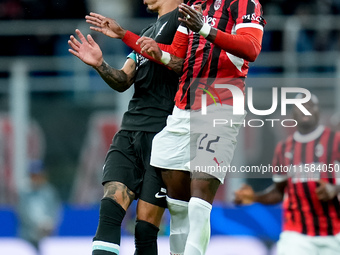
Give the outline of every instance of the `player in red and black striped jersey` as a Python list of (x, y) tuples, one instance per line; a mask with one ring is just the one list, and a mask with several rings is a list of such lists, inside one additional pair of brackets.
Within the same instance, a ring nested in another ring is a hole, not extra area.
[[(189, 40), (186, 58), (183, 67), (183, 73), (175, 100), (177, 108), (184, 109), (199, 109), (201, 105), (201, 91), (197, 88), (202, 87), (208, 89), (212, 86), (213, 88), (215, 82), (219, 83), (222, 79), (229, 78), (229, 83), (233, 79), (232, 84), (244, 90), (244, 79), (247, 75), (249, 67), (249, 61), (254, 61), (258, 55), (261, 49), (262, 35), (265, 22), (262, 16), (261, 5), (255, 1), (230, 1), (215, 1), (209, 5), (209, 1), (192, 1), (194, 6), (202, 2), (202, 15), (204, 19), (211, 27), (210, 34), (205, 38), (198, 33), (189, 30)], [(232, 105), (232, 93), (227, 89), (218, 90), (222, 103)], [(203, 84), (196, 81), (201, 78), (213, 78), (212, 84)], [(192, 9), (184, 7), (185, 15), (192, 16)], [(208, 101), (208, 105), (212, 103), (214, 101)], [(189, 94), (195, 92), (194, 96)]]
[[(162, 63), (173, 69), (178, 70), (179, 66), (178, 58), (185, 58), (178, 90), (175, 99), (175, 107), (172, 115), (168, 117), (167, 126), (154, 137), (150, 164), (163, 170), (162, 175), (168, 191), (168, 207), (171, 214), (170, 247), (171, 254), (205, 254), (210, 237), (210, 225), (209, 221), (211, 208), (218, 186), (224, 181), (225, 173), (195, 171), (196, 166), (217, 165), (221, 167), (230, 165), (236, 143), (236, 137), (240, 126), (236, 124), (229, 128), (225, 127), (214, 128), (207, 122), (201, 122), (200, 116), (194, 117), (195, 111), (201, 108), (202, 91), (211, 94), (216, 94), (215, 85), (220, 83), (236, 86), (243, 96), (244, 86), (244, 79), (247, 75), (250, 61), (254, 61), (260, 52), (265, 21), (262, 16), (262, 7), (258, 0), (207, 0), (203, 1), (193, 0), (179, 6), (179, 10), (184, 17), (178, 19), (183, 23), (179, 27), (171, 46), (157, 45), (152, 39), (144, 37), (139, 39), (128, 31), (123, 40), (137, 51), (150, 55), (150, 58)], [(218, 108), (214, 107), (215, 98), (207, 98), (207, 105), (211, 116), (221, 115), (225, 118), (229, 118), (238, 123), (242, 122), (244, 115), (236, 117), (230, 112), (233, 101), (231, 90), (218, 88), (218, 98), (224, 107)]]
[(278, 246), (278, 254), (326, 254), (331, 255), (339, 254), (340, 248), (340, 204), (338, 195), (340, 191), (339, 180), (340, 170), (339, 166), (340, 156), (340, 132), (334, 132), (318, 123), (319, 117), (319, 111), (316, 96), (304, 106), (312, 113), (312, 116), (305, 116), (295, 106), (293, 115), (298, 123), (298, 130), (285, 140), (277, 144), (272, 165), (279, 172), (273, 175), (274, 184), (266, 191), (254, 194), (250, 186), (246, 185), (239, 190), (235, 192), (237, 203), (243, 203), (258, 202), (268, 204), (277, 203), (283, 200), (283, 229)]

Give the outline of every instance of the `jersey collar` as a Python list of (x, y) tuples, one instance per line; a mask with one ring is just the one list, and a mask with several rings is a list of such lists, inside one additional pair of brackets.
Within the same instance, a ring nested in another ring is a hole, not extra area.
[(319, 125), (315, 130), (310, 133), (306, 134), (301, 134), (300, 132), (296, 131), (293, 135), (294, 140), (301, 143), (306, 143), (314, 140), (318, 138), (323, 132), (325, 128), (323, 125)]

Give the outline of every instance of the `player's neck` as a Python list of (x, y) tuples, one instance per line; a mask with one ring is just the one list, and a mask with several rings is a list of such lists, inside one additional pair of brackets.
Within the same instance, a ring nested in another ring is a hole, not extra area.
[(158, 18), (159, 18), (164, 15), (176, 9), (179, 5), (180, 4), (184, 1), (180, 0), (176, 0), (178, 1), (165, 1), (163, 5), (159, 8), (158, 14)]
[(319, 125), (315, 125), (315, 126), (308, 127), (298, 128), (298, 132), (303, 135), (309, 134), (316, 130), (317, 129)]

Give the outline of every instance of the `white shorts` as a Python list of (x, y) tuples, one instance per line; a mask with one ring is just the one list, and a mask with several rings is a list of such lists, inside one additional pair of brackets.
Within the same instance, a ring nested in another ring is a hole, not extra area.
[(340, 234), (333, 236), (310, 236), (301, 234), (297, 232), (289, 231), (285, 231), (281, 233), (280, 238), (277, 244), (277, 255), (340, 255)]
[(183, 110), (176, 107), (174, 109), (172, 115), (168, 116), (166, 127), (154, 137), (152, 146), (151, 159), (151, 165), (161, 168), (175, 170), (204, 172), (216, 178), (223, 184), (227, 169), (231, 163), (236, 145), (236, 137), (246, 115), (233, 115), (231, 106), (226, 105), (220, 106), (211, 105), (207, 107), (207, 115), (203, 116), (200, 111)]

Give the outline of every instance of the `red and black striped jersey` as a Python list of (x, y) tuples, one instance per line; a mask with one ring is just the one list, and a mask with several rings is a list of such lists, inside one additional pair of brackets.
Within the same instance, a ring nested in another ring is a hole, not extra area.
[(321, 236), (334, 235), (340, 232), (340, 204), (338, 196), (327, 202), (320, 201), (317, 197), (316, 190), (319, 184), (319, 180), (323, 180), (332, 184), (338, 184), (340, 171), (338, 162), (340, 158), (340, 132), (333, 132), (328, 128), (320, 126), (314, 131), (306, 135), (296, 132), (285, 140), (279, 143), (276, 148), (273, 160), (273, 167), (281, 167), (280, 173), (273, 175), (273, 182), (289, 181), (285, 190), (285, 196), (283, 204), (284, 215), (283, 224), (283, 229), (287, 231), (293, 231), (312, 236)]
[[(228, 84), (234, 85), (238, 87), (243, 91), (245, 86), (244, 79), (247, 75), (249, 66), (249, 62), (241, 58), (235, 56), (211, 43), (199, 34), (189, 31), (189, 43), (185, 60), (183, 66), (183, 74), (181, 77), (178, 91), (175, 98), (176, 106), (181, 109), (201, 109), (201, 99), (202, 89), (208, 89), (216, 84), (221, 83), (222, 79), (227, 79)], [(265, 25), (265, 21), (262, 16), (262, 7), (258, 0), (208, 0), (204, 1), (195, 0), (189, 1), (189, 5), (193, 5), (202, 4), (202, 8), (204, 21), (213, 27), (229, 34), (235, 34), (239, 28), (255, 28), (263, 30), (263, 26)], [(232, 105), (232, 93), (227, 89), (219, 89), (219, 96), (223, 104), (227, 104)], [(213, 100), (208, 100), (207, 105), (212, 104)]]

